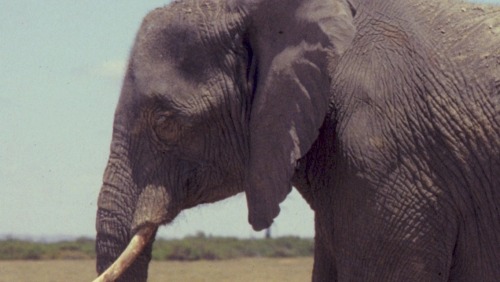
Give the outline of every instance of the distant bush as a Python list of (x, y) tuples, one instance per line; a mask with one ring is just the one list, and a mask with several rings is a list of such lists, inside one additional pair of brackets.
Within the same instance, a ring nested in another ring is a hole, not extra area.
[(205, 260), (216, 260), (231, 259), (245, 257), (288, 257), (311, 256), (313, 253), (313, 239), (302, 239), (298, 237), (282, 237), (274, 239), (245, 239), (214, 237), (207, 237), (201, 233), (196, 236), (188, 237), (183, 239), (173, 240), (168, 240), (160, 239), (156, 241), (153, 250), (153, 259), (158, 260), (178, 260), (182, 261)]
[[(311, 256), (313, 252), (313, 240), (296, 237), (284, 237), (269, 239), (245, 239), (205, 236), (202, 232), (194, 236), (190, 236), (183, 239), (159, 239), (155, 241), (152, 255), (154, 260), (174, 260), (183, 261), (206, 260), (220, 260), (247, 257), (288, 257)], [(65, 241), (53, 243), (43, 243), (12, 239), (0, 240), (0, 260), (48, 260), (95, 259), (94, 239), (81, 238), (74, 241)]]
[(52, 243), (44, 243), (13, 239), (8, 239), (0, 241), (0, 260), (28, 260), (67, 259), (90, 259), (95, 258), (94, 241), (89, 239), (78, 239), (74, 241), (67, 241)]

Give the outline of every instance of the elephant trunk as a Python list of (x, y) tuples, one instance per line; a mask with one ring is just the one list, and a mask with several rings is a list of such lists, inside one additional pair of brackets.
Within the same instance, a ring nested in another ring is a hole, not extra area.
[(134, 263), (137, 258), (143, 251), (145, 247), (150, 241), (157, 229), (156, 226), (150, 225), (146, 225), (141, 228), (132, 239), (127, 247), (116, 261), (105, 271), (97, 278), (92, 282), (108, 282), (115, 281), (122, 276), (125, 271)]
[[(123, 138), (123, 134), (118, 126), (115, 131), (108, 163), (104, 174), (102, 187), (99, 195), (96, 222), (97, 235), (96, 240), (96, 248), (97, 260), (96, 267), (99, 274), (105, 272), (104, 277), (121, 277), (116, 281), (146, 281), (148, 266), (151, 259), (152, 247), (157, 228), (169, 220), (167, 211), (171, 202), (171, 194), (165, 186), (152, 183), (150, 175), (145, 175), (135, 172), (140, 169), (145, 170), (151, 164), (144, 160), (153, 159), (143, 151), (141, 155), (130, 155), (130, 149), (133, 145), (129, 138)], [(169, 216), (173, 218), (176, 213), (172, 212)], [(99, 281), (115, 281), (114, 280), (96, 280)], [(112, 265), (111, 270), (104, 272)], [(119, 275), (122, 270), (124, 275)], [(129, 241), (134, 243), (129, 245)]]
[[(137, 207), (137, 201), (141, 197), (134, 180), (130, 164), (127, 160), (127, 150), (124, 146), (120, 146), (114, 142), (108, 164), (103, 179), (103, 184), (99, 195), (96, 222), (96, 228), (97, 232), (96, 241), (96, 253), (97, 257), (96, 268), (99, 274), (103, 273), (120, 255), (124, 251), (136, 232), (139, 228), (133, 229), (134, 221), (137, 228), (138, 226), (138, 221), (134, 219)], [(118, 281), (146, 281), (147, 277), (147, 266), (151, 258), (152, 242), (151, 238), (155, 238), (153, 234), (146, 240), (143, 251), (139, 251), (136, 259)], [(153, 233), (157, 231), (155, 226)]]

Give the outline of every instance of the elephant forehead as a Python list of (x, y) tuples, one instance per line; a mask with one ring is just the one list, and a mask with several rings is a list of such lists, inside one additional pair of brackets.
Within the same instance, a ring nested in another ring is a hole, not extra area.
[(160, 110), (169, 111), (177, 115), (182, 114), (183, 116), (193, 118), (197, 116), (204, 116), (208, 113), (210, 109), (218, 108), (223, 101), (221, 88), (224, 84), (227, 88), (234, 83), (230, 79), (219, 76), (214, 76), (206, 81), (198, 82), (187, 80), (177, 72), (174, 68), (162, 64), (156, 65), (146, 65), (142, 68), (135, 68), (135, 82), (136, 88), (134, 92), (136, 103), (150, 109), (155, 108)]
[(189, 39), (192, 35), (187, 36), (182, 31), (170, 30), (166, 29), (166, 31), (160, 30), (158, 34), (148, 34), (144, 35), (138, 40), (134, 50), (132, 65), (137, 76), (150, 77), (155, 77), (158, 79), (171, 81), (181, 79), (197, 81), (205, 80), (209, 73), (210, 66), (214, 63), (212, 59), (217, 52), (210, 52), (199, 40)]
[(178, 39), (170, 41), (164, 44), (151, 38), (152, 41), (140, 44), (135, 48), (130, 65), (130, 70), (133, 74), (134, 83), (137, 87), (136, 91), (141, 97), (150, 98), (159, 98), (168, 104), (175, 103), (179, 107), (191, 108), (201, 101), (214, 103), (213, 99), (217, 99), (218, 95), (221, 91), (216, 88), (222, 85), (231, 86), (233, 83), (232, 79), (222, 72), (217, 70), (215, 58), (221, 51), (211, 53), (203, 49), (203, 45), (190, 45)]
[(173, 101), (185, 101), (191, 99), (195, 89), (193, 85), (185, 80), (176, 73), (175, 69), (166, 64), (158, 63), (151, 64), (141, 63), (140, 65), (136, 65), (134, 69), (135, 82), (137, 94), (146, 98), (159, 98), (161, 97), (164, 102)]
[(210, 68), (221, 63), (234, 46), (235, 41), (239, 41), (239, 35), (242, 31), (240, 25), (240, 15), (236, 13), (231, 13), (225, 3), (217, 1), (204, 3), (201, 7), (190, 6), (188, 0), (183, 3), (174, 3), (165, 8), (156, 10), (150, 13), (145, 19), (137, 36), (135, 50), (137, 55), (143, 56), (142, 61), (161, 62), (169, 64), (188, 79), (205, 79), (207, 74), (211, 74)]

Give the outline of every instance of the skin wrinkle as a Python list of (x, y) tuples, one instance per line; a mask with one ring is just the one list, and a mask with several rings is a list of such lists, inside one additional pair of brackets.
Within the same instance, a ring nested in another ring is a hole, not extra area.
[[(240, 119), (232, 116), (232, 114), (240, 114), (234, 110), (239, 107), (233, 107), (235, 102), (224, 95), (222, 96), (223, 102), (221, 103), (227, 107), (222, 111), (220, 111), (222, 121), (224, 126), (220, 128), (224, 130), (222, 135), (230, 147), (234, 148), (238, 148), (238, 152), (245, 152), (249, 149), (242, 145), (245, 143), (243, 139), (239, 138), (239, 134), (230, 134), (230, 132), (244, 132), (244, 126), (235, 122)], [(243, 161), (242, 159), (238, 158), (239, 156), (226, 155), (224, 161), (230, 163), (234, 163), (235, 167), (242, 167)], [(235, 96), (241, 96), (240, 92), (230, 80), (224, 79), (224, 84), (221, 89), (234, 89), (231, 93), (239, 93)], [(226, 133), (225, 128), (231, 129)], [(239, 161), (233, 161), (236, 157)]]
[[(406, 144), (411, 144), (411, 142), (407, 142), (409, 143), (403, 143)], [(412, 171), (412, 169), (411, 169), (408, 171)], [(399, 211), (399, 208), (398, 209)]]
[[(472, 158), (478, 161), (478, 160), (482, 159), (481, 158), (477, 156), (476, 157), (474, 152), (479, 151), (477, 150), (479, 149), (475, 148), (475, 144), (479, 142), (478, 141), (472, 140), (475, 136), (481, 135), (482, 134), (477, 134), (478, 132), (475, 134), (472, 133), (463, 137), (463, 142), (468, 145), (468, 152), (472, 153)], [(472, 129), (474, 132), (474, 127), (471, 123), (466, 127)], [(462, 114), (459, 116), (473, 116), (475, 115), (471, 112), (472, 113), (467, 113), (470, 115), (462, 115)], [(482, 177), (477, 176), (477, 179), (481, 181)], [(465, 120), (465, 124), (467, 124), (467, 120)], [(465, 155), (463, 158), (467, 158)]]
[[(234, 135), (229, 132), (237, 132), (232, 130), (237, 130), (234, 123), (235, 119), (230, 117), (226, 115), (226, 111), (217, 110), (216, 112), (220, 114), (219, 118), (225, 126), (221, 127), (222, 131), (222, 134), (215, 134), (215, 136), (222, 136), (223, 143), (228, 143), (227, 147), (238, 147), (240, 146), (235, 146), (234, 142), (239, 142), (234, 139)], [(236, 167), (241, 167), (241, 165), (237, 163), (239, 159), (238, 156), (233, 155), (229, 155), (224, 152), (221, 154), (212, 150), (208, 150), (206, 153), (214, 155), (208, 159), (222, 159), (221, 162), (227, 163), (230, 167), (230, 165), (234, 165)], [(223, 87), (229, 87), (228, 81), (224, 79), (222, 88), (217, 87), (217, 89), (223, 89)], [(221, 96), (222, 102), (218, 102), (224, 105), (229, 105), (224, 97), (226, 96)], [(220, 179), (225, 178), (216, 175), (212, 175), (213, 178)], [(206, 193), (200, 190), (200, 198)], [(212, 146), (207, 143), (206, 148), (208, 149)], [(206, 164), (209, 166), (217, 166), (214, 164)], [(223, 129), (226, 128), (231, 129), (227, 131)], [(204, 200), (200, 202), (207, 202), (209, 200)], [(200, 201), (198, 198), (198, 203)], [(210, 138), (207, 139), (210, 140)]]
[[(456, 132), (460, 132), (460, 128), (459, 126), (455, 126), (448, 117), (450, 117), (448, 115), (444, 115), (440, 116), (442, 117), (440, 121), (435, 123), (438, 124), (448, 123), (448, 127), (440, 127), (440, 129), (444, 129), (451, 128), (451, 130), (445, 135), (449, 136), (450, 140), (454, 140), (447, 143), (449, 147), (450, 146), (453, 147), (462, 142), (457, 140), (456, 139), (455, 141), (453, 136), (455, 131)], [(445, 99), (437, 99), (434, 101), (441, 105), (433, 106), (429, 108), (436, 113), (440, 113), (441, 111), (450, 113), (450, 104), (449, 102), (444, 100)], [(448, 94), (447, 92), (443, 90), (444, 91), (435, 91), (438, 93), (444, 93)], [(449, 87), (443, 86), (442, 85), (443, 89), (449, 89)], [(445, 110), (440, 110), (436, 111), (433, 109), (447, 109)], [(433, 97), (435, 96), (433, 95), (429, 95), (429, 97)], [(451, 151), (457, 151), (456, 147), (455, 149)], [(466, 141), (465, 137), (462, 141)], [(460, 157), (461, 160), (464, 157)], [(436, 115), (434, 117), (438, 116), (440, 115)], [(439, 101), (443, 101), (442, 103)], [(463, 181), (460, 182), (463, 183)]]
[[(401, 93), (415, 92), (414, 98), (400, 96), (396, 90), (393, 97), (373, 96), (372, 100), (356, 97), (339, 97), (334, 106), (337, 110), (335, 119), (342, 121), (336, 126), (341, 148), (352, 147), (364, 152), (364, 156), (347, 163), (355, 167), (368, 167), (371, 173), (363, 176), (375, 183), (386, 176), (388, 172), (381, 168), (379, 164), (389, 163), (400, 154), (408, 157), (396, 161), (400, 164), (393, 174), (410, 177), (390, 177), (381, 186), (374, 183), (373, 187), (379, 187), (380, 197), (393, 202), (392, 206), (380, 199), (381, 207), (391, 214), (405, 214), (404, 220), (395, 227), (399, 234), (405, 234), (413, 239), (428, 235), (431, 230), (436, 235), (428, 240), (442, 241), (433, 230), (437, 230), (443, 234), (451, 230), (450, 242), (454, 242), (453, 231), (460, 229), (452, 222), (462, 222), (446, 213), (460, 215), (465, 209), (456, 204), (465, 203), (475, 212), (482, 210), (475, 203), (484, 199), (497, 199), (492, 189), (471, 189), (472, 193), (481, 193), (470, 198), (460, 190), (475, 187), (493, 187), (492, 163), (492, 157), (488, 160), (486, 152), (493, 152), (499, 137), (495, 129), (498, 124), (495, 117), (492, 100), (486, 100), (484, 94), (492, 91), (480, 80), (471, 80), (470, 70), (456, 68), (455, 63), (443, 59), (446, 49), (430, 55), (423, 52), (405, 54), (406, 48), (422, 50), (422, 45), (405, 44), (392, 28), (358, 30), (361, 40), (355, 39), (356, 51), (352, 57), (363, 58), (365, 50), (371, 53), (368, 68), (349, 57), (350, 65), (341, 65), (337, 72), (343, 75), (335, 79), (349, 93), (361, 94), (366, 89), (373, 89), (375, 95), (380, 95), (387, 89), (394, 89), (394, 84)], [(351, 78), (355, 84), (372, 73), (395, 73), (402, 74), (392, 79), (379, 78), (378, 87), (368, 83), (361, 91), (350, 85), (343, 77)], [(341, 124), (346, 120), (353, 120), (353, 124), (357, 124), (359, 132), (366, 131), (368, 136), (373, 135), (370, 145), (373, 151), (367, 151), (359, 136), (346, 143), (343, 137), (349, 134), (348, 124)], [(356, 119), (355, 112), (368, 107), (372, 110), (372, 126), (380, 131), (379, 135), (364, 129)], [(408, 196), (392, 197), (391, 190), (381, 191), (379, 186), (392, 187), (410, 187)], [(486, 214), (477, 213), (471, 217), (492, 221), (495, 211), (485, 209)], [(361, 29), (380, 22), (364, 18), (356, 24)], [(400, 62), (398, 57), (410, 59), (413, 65), (407, 66), (391, 62)], [(453, 247), (443, 242), (442, 247), (435, 250), (439, 253), (444, 253)], [(439, 41), (426, 34), (430, 39), (422, 42), (436, 46)], [(486, 232), (490, 238), (482, 237), (483, 242), (497, 240), (491, 232)], [(428, 207), (432, 203), (436, 216), (429, 216)], [(423, 34), (409, 32), (408, 38), (417, 38)], [(391, 117), (390, 122), (375, 122), (385, 116)], [(356, 155), (359, 151), (348, 151), (344, 158)], [(393, 24), (408, 32), (408, 24), (399, 25)], [(424, 1), (420, 1), (418, 9), (425, 10)], [(471, 35), (481, 31), (480, 27), (467, 33)], [(435, 258), (429, 253), (425, 256), (432, 262)], [(442, 278), (446, 280), (447, 272), (441, 271)], [(365, 72), (358, 81), (358, 71)], [(339, 279), (353, 276), (339, 274)], [(447, 224), (441, 224), (441, 219), (451, 221)], [(463, 250), (455, 253), (459, 256), (467, 252)], [(358, 67), (355, 72), (349, 68), (353, 65)], [(377, 150), (385, 157), (377, 158)], [(379, 38), (375, 35), (377, 31), (384, 36)], [(389, 64), (377, 63), (389, 59)], [(406, 229), (404, 223), (413, 220)], [(432, 12), (425, 11), (423, 19)], [(390, 217), (396, 223), (401, 219)], [(411, 203), (404, 199), (415, 199)], [(448, 4), (441, 4), (448, 10)], [(483, 253), (477, 256), (487, 258)], [(380, 100), (382, 104), (372, 103)], [(376, 139), (387, 140), (382, 143)], [(392, 41), (393, 46), (386, 46)], [(496, 206), (492, 202), (489, 207)], [(489, 256), (495, 257), (490, 251)], [(398, 18), (404, 18), (402, 13)], [(397, 276), (390, 276), (398, 280)]]
[[(105, 173), (106, 181), (105, 180), (102, 192), (103, 197), (99, 196), (99, 206), (104, 208), (108, 208), (111, 213), (114, 210), (110, 207), (117, 207), (121, 205), (121, 202), (125, 202), (129, 200), (130, 196), (126, 192), (119, 189), (112, 189), (115, 188), (120, 188), (126, 184), (129, 178), (125, 174), (129, 173), (123, 165), (116, 165), (117, 163), (120, 164), (122, 162), (114, 161), (111, 158)], [(106, 197), (106, 192), (114, 197)], [(128, 217), (123, 217), (126, 218), (126, 222), (130, 221)], [(124, 215), (118, 215), (121, 216), (126, 216)], [(104, 198), (106, 200), (104, 203)]]
[[(236, 126), (235, 119), (228, 116), (224, 115), (225, 111), (220, 111), (221, 115), (221, 119), (226, 127), (223, 128), (231, 128), (236, 131), (231, 130), (228, 132), (238, 132), (236, 128), (242, 126)], [(230, 72), (232, 68), (232, 66), (236, 65), (236, 58), (232, 53), (228, 53), (224, 58), (224, 62), (223, 66)], [(229, 140), (229, 145), (235, 147), (240, 147), (239, 149), (242, 150), (241, 146), (239, 144), (242, 140), (235, 140), (232, 134), (225, 135), (225, 130), (222, 135), (224, 139)], [(223, 86), (219, 89), (234, 89), (230, 86), (231, 82), (227, 79), (223, 79)], [(231, 104), (229, 99), (226, 99), (226, 95), (222, 95), (221, 98), (222, 102), (219, 102), (224, 105), (229, 105)], [(229, 34), (229, 29), (224, 29), (223, 31), (219, 31), (215, 28), (213, 29), (216, 34)], [(234, 156), (228, 156), (224, 158), (231, 163), (235, 162), (232, 161)], [(224, 46), (224, 42), (219, 41), (212, 43), (215, 45)], [(208, 37), (216, 38), (220, 38), (220, 36), (210, 36), (210, 32)], [(231, 46), (227, 49), (232, 50), (235, 46)], [(214, 95), (209, 93), (210, 97), (217, 97)], [(232, 113), (232, 109), (229, 109), (228, 113)], [(225, 24), (220, 27), (224, 28)], [(222, 46), (218, 48), (223, 48)]]
[[(413, 232), (405, 232), (405, 230), (393, 233), (396, 239), (399, 235), (400, 236), (406, 239), (413, 238), (411, 239), (414, 243), (426, 232), (420, 232), (414, 231), (421, 229), (417, 227), (421, 222), (419, 217), (420, 213), (418, 212), (420, 208), (429, 204), (428, 199), (435, 201), (436, 199), (429, 198), (426, 191), (421, 188), (427, 187), (429, 186), (421, 185), (417, 181), (417, 183), (412, 184), (418, 186), (410, 192), (414, 196), (410, 196), (401, 194), (391, 203), (395, 204), (389, 210), (390, 214), (403, 214), (408, 216), (408, 221), (403, 221), (398, 217), (390, 217), (397, 221), (395, 221), (395, 229), (396, 231), (402, 228), (412, 228)], [(411, 171), (418, 171), (418, 168), (412, 167), (410, 163), (407, 163), (404, 167), (408, 169), (409, 172), (395, 174), (398, 175), (406, 175)], [(401, 187), (407, 186), (412, 187), (409, 182), (410, 179), (403, 179), (398, 185), (403, 185)], [(380, 201), (389, 195), (380, 190)], [(382, 206), (389, 207), (385, 201)]]

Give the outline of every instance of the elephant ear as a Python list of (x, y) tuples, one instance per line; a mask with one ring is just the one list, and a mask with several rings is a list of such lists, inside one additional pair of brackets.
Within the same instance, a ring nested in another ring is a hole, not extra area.
[(261, 230), (270, 226), (280, 210), (279, 205), (291, 190), (291, 181), (298, 159), (305, 155), (317, 137), (327, 111), (330, 95), (330, 71), (339, 55), (348, 47), (355, 33), (355, 29), (352, 23), (352, 11), (346, 1), (321, 0), (301, 1), (266, 1), (259, 3), (251, 13), (253, 17), (249, 34), (255, 65), (254, 93), (250, 121), (250, 155), (247, 186), (245, 189), (249, 211), (249, 221), (255, 230)]

